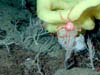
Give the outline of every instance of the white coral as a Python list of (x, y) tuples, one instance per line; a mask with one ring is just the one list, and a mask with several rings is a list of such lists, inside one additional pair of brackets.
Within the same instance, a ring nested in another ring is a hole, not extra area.
[(90, 38), (88, 38), (87, 42), (89, 54), (90, 61), (92, 69), (95, 69), (93, 61), (93, 59), (95, 55), (95, 51), (92, 43)]

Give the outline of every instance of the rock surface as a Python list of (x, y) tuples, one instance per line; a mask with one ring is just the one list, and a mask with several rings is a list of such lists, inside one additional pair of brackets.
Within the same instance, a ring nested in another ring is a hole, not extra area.
[(57, 70), (54, 75), (100, 75), (100, 72), (97, 72), (91, 69), (83, 68), (74, 68), (70, 70), (61, 69)]

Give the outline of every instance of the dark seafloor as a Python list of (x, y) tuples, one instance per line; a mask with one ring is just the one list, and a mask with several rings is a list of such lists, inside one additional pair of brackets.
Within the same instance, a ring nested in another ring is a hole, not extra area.
[(63, 65), (64, 59), (65, 50), (59, 45), (56, 37), (55, 36), (51, 36), (51, 34), (44, 29), (42, 25), (43, 23), (43, 22), (37, 18), (36, 11), (36, 0), (0, 0), (0, 75), (100, 75), (100, 20), (95, 20), (95, 22), (96, 26), (94, 30), (90, 31), (86, 31), (86, 32), (85, 36), (87, 40), (88, 35), (91, 39), (94, 45), (96, 54), (95, 58), (97, 58), (98, 59), (94, 60), (95, 68), (98, 69), (98, 73), (97, 71), (93, 71), (89, 65), (89, 61), (87, 57), (87, 54), (89, 53), (84, 54), (84, 52), (73, 54), (70, 60), (69, 59), (70, 65), (73, 61), (75, 63), (71, 65), (69, 70), (65, 70)]

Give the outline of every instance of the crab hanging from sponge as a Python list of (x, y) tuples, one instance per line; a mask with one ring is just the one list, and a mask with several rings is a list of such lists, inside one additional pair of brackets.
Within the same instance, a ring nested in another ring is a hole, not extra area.
[(45, 26), (48, 31), (52, 33), (53, 33), (57, 32), (57, 29), (61, 26), (65, 25), (69, 20), (70, 18), (70, 22), (71, 20), (76, 28), (80, 28), (80, 27), (85, 30), (90, 30), (94, 29), (95, 25), (94, 20), (94, 18), (99, 19), (100, 19), (100, 0), (73, 0), (75, 1), (71, 0), (37, 0), (37, 13), (38, 17), (46, 23), (46, 26)]
[[(38, 17), (46, 23), (45, 26), (45, 27), (49, 32), (53, 33), (57, 33), (57, 36), (59, 44), (66, 50), (65, 56), (65, 60), (64, 63), (66, 68), (68, 68), (68, 66), (66, 66), (66, 64), (68, 60), (71, 56), (72, 52), (77, 52), (83, 50), (85, 50), (87, 47), (85, 41), (84, 36), (80, 34), (79, 36), (79, 32), (83, 33), (81, 32), (85, 30), (90, 30), (94, 29), (95, 25), (94, 21), (95, 17), (96, 19), (100, 19), (100, 0), (37, 0), (37, 13)], [(93, 62), (91, 62), (92, 66), (93, 68)], [(91, 60), (93, 60), (92, 58)]]

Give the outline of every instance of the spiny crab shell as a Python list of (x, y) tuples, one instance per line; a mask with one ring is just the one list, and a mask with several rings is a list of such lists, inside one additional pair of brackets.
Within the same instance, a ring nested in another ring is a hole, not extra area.
[(74, 30), (75, 28), (74, 24), (70, 21), (65, 25), (65, 26), (68, 31)]

